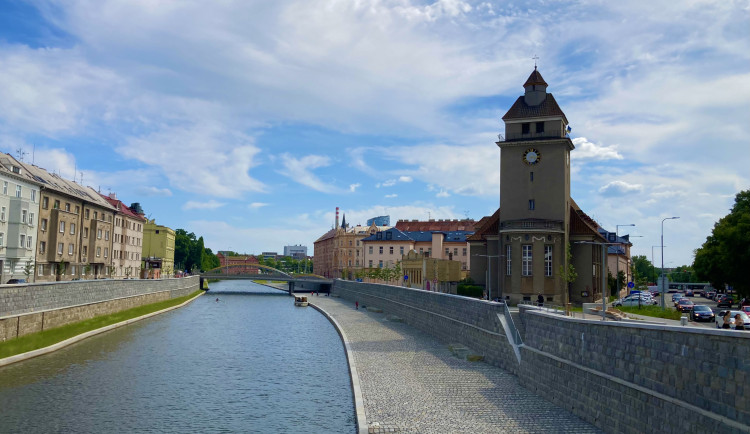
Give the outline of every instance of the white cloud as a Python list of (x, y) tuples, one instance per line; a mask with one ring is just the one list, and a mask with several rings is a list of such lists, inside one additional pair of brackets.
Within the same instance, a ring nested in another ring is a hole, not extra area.
[(263, 207), (269, 206), (269, 204), (267, 203), (258, 202), (254, 202), (250, 204), (249, 203), (248, 208), (253, 209), (259, 209)]
[(603, 160), (609, 160), (613, 159), (620, 160), (624, 158), (621, 154), (617, 152), (617, 145), (608, 146), (598, 145), (590, 142), (584, 137), (571, 139), (576, 148), (571, 154), (571, 158), (580, 159)]
[(450, 194), (444, 190), (440, 190), (440, 192), (436, 194), (436, 197), (441, 198), (451, 197), (450, 196)]
[(226, 204), (214, 200), (210, 200), (206, 202), (188, 201), (182, 206), (182, 210), (201, 209), (216, 209), (224, 206)]
[(376, 188), (385, 187), (390, 187), (395, 185), (397, 181), (398, 180), (392, 179), (379, 183), (376, 184)]
[(605, 195), (612, 196), (620, 196), (632, 193), (639, 193), (643, 191), (643, 186), (639, 184), (630, 184), (623, 181), (612, 181), (599, 189), (599, 192)]
[(410, 176), (400, 176), (399, 179), (399, 181), (405, 183), (409, 183), (413, 181), (413, 178)]
[(394, 194), (388, 194), (383, 197), (387, 198), (394, 198), (398, 197), (398, 194), (392, 193)]
[(362, 185), (359, 183), (349, 184), (349, 191), (352, 192), (356, 192), (357, 188), (358, 188)]
[(278, 172), (293, 180), (314, 190), (325, 193), (332, 193), (341, 192), (338, 188), (321, 180), (312, 170), (331, 165), (331, 160), (328, 156), (314, 155), (308, 155), (298, 159), (287, 153), (280, 155), (283, 168), (284, 169)]
[(144, 186), (136, 189), (136, 193), (146, 196), (160, 196), (167, 197), (172, 196), (172, 192), (167, 188), (160, 188), (152, 186)]

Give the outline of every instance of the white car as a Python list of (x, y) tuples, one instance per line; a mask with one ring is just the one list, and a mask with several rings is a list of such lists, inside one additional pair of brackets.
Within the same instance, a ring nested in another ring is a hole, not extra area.
[(724, 317), (728, 311), (730, 314), (729, 325), (731, 329), (735, 329), (735, 316), (739, 314), (743, 321), (746, 330), (750, 330), (750, 318), (745, 312), (737, 310), (722, 310), (717, 313), (715, 317), (715, 321), (717, 328), (723, 328), (724, 322)]
[(641, 297), (635, 296), (627, 296), (627, 297), (617, 300), (613, 303), (615, 307), (622, 306), (636, 306), (653, 305), (657, 303), (651, 298), (642, 296)]

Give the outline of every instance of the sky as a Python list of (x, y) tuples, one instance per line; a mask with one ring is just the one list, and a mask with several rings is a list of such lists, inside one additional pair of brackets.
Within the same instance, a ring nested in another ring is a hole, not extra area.
[(147, 216), (160, 224), (196, 233), (210, 249), (255, 253), (283, 250), (284, 245), (303, 244), (312, 255), (314, 241), (333, 226), (336, 206), (351, 224), (365, 224), (368, 218), (390, 214), (392, 225), (399, 219), (476, 219), (492, 214), (499, 205), (499, 150), (495, 143), (504, 130), (501, 118), (522, 91), (535, 63), (572, 126), (572, 195), (581, 208), (607, 230), (634, 235), (632, 253), (660, 261), (662, 218), (680, 216), (664, 222), (664, 262), (667, 267), (689, 264), (717, 221), (729, 212), (737, 193), (750, 187), (750, 1), (626, 1), (300, 0), (296, 1), (4, 0), (0, 6), (0, 150), (105, 193), (115, 192), (124, 203), (140, 202)]

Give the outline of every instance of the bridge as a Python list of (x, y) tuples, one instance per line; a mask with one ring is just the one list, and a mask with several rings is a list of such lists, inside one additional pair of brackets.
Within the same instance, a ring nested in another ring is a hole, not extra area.
[(307, 292), (314, 291), (326, 293), (330, 291), (333, 280), (314, 274), (290, 274), (272, 267), (260, 264), (254, 264), (250, 265), (242, 264), (219, 267), (200, 273), (200, 287), (203, 288), (203, 282), (208, 279), (219, 280), (259, 280), (281, 282), (288, 282), (288, 292), (291, 296), (293, 292)]

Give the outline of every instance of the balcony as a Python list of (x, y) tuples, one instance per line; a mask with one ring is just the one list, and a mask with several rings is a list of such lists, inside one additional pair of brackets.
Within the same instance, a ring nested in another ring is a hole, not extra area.
[(510, 132), (506, 131), (506, 135), (504, 141), (537, 140), (551, 140), (569, 137), (561, 128), (547, 128), (542, 132), (535, 132), (532, 124), (532, 129), (528, 133), (518, 132)]

